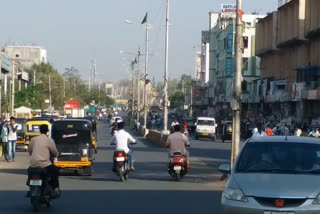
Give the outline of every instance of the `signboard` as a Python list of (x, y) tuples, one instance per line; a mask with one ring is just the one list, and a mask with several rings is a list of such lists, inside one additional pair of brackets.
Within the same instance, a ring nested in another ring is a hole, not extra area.
[(226, 76), (229, 77), (233, 76), (233, 68), (234, 70), (233, 58), (226, 58)]
[(2, 73), (9, 73), (11, 70), (11, 63), (9, 59), (5, 57), (2, 57), (1, 70)]
[(237, 9), (236, 4), (222, 4), (221, 6), (221, 10), (220, 14), (221, 18), (236, 18), (236, 11)]
[(29, 80), (29, 73), (22, 71), (24, 72), (20, 72), (18, 75), (18, 79), (21, 80), (28, 82)]
[(70, 101), (65, 101), (65, 110), (68, 110), (79, 109), (79, 102), (75, 100), (68, 100)]
[(233, 33), (228, 33), (227, 36), (227, 49), (226, 47), (227, 51), (227, 54), (232, 54), (233, 52)]

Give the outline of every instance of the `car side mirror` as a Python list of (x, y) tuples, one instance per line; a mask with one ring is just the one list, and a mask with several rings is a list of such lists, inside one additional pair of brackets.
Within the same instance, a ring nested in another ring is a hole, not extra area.
[(231, 165), (229, 164), (223, 164), (221, 165), (220, 165), (218, 169), (221, 173), (226, 174), (230, 174), (231, 172)]

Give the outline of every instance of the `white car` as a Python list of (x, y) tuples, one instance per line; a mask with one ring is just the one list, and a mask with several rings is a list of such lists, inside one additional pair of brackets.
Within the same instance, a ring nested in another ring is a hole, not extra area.
[(214, 118), (208, 117), (199, 117), (198, 119), (197, 117), (197, 121), (195, 124), (196, 128), (195, 137), (196, 139), (201, 138), (211, 138), (214, 142), (216, 139), (216, 133), (217, 125)]

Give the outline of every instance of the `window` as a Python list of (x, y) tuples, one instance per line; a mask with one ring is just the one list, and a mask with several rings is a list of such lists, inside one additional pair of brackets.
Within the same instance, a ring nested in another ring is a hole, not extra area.
[(248, 58), (243, 58), (243, 70), (248, 70)]
[(248, 48), (249, 40), (250, 39), (246, 36), (244, 37), (243, 38), (243, 47), (244, 49)]
[(280, 173), (284, 174), (311, 173), (319, 174), (320, 167), (319, 163), (320, 145), (318, 144), (295, 143), (277, 142), (260, 142), (258, 143), (248, 143), (241, 154), (238, 162), (237, 169), (237, 173), (248, 173), (252, 172), (257, 173)]
[(16, 54), (16, 58), (19, 58), (19, 54)]

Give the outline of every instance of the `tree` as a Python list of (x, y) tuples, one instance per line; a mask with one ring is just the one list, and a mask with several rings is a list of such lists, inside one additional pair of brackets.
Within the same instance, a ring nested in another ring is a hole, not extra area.
[(185, 98), (184, 94), (180, 91), (176, 91), (173, 95), (170, 96), (170, 103), (171, 103), (170, 107), (173, 108), (179, 108), (183, 106), (185, 102)]

